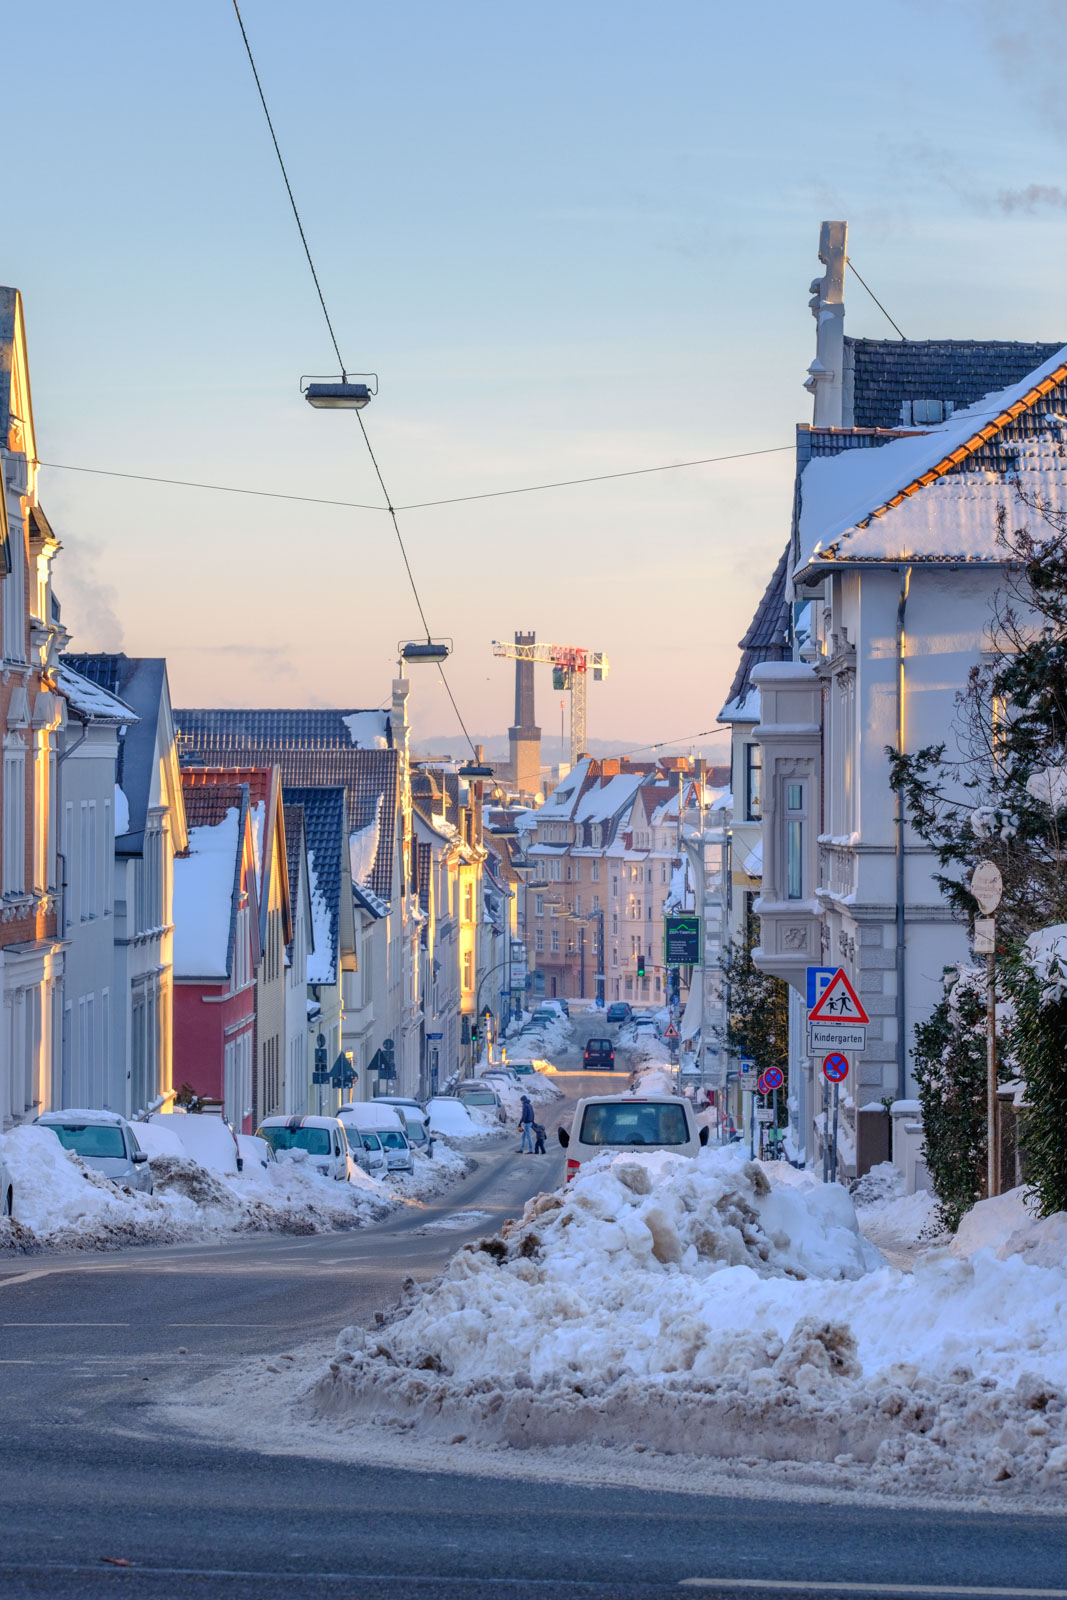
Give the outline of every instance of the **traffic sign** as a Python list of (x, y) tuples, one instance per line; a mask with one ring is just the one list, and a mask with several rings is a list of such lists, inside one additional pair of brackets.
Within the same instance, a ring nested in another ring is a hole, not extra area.
[(759, 1075), (754, 1067), (743, 1065), (738, 1074), (738, 1086), (742, 1091), (757, 1092)]
[(678, 1029), (672, 1021), (665, 1030), (663, 1036), (667, 1040), (676, 1040), (679, 1036)]
[(781, 1069), (776, 1067), (767, 1068), (764, 1074), (764, 1080), (769, 1090), (781, 1089), (784, 1084), (784, 1075)]
[(808, 1054), (816, 1054), (822, 1050), (838, 1049), (844, 1051), (859, 1052), (865, 1049), (867, 1030), (865, 1026), (835, 1021), (822, 1023), (809, 1023), (808, 1032)]
[(769, 1088), (765, 1074), (759, 1077), (757, 1089), (760, 1094), (765, 1094), (769, 1092)]
[(828, 1081), (835, 1084), (842, 1082), (847, 1076), (849, 1069), (848, 1057), (836, 1050), (827, 1055), (824, 1060), (822, 1070)]
[(837, 968), (810, 966), (806, 968), (806, 1001), (809, 1012), (813, 1009), (838, 970)]
[(844, 969), (839, 967), (808, 1015), (808, 1023), (840, 1022), (858, 1025), (867, 1025), (870, 1020)]
[(665, 966), (699, 965), (701, 957), (701, 919), (697, 914), (667, 914), (664, 919), (664, 940)]
[(758, 1107), (756, 1110), (756, 1122), (760, 1125), (770, 1125), (774, 1120), (774, 1110), (770, 1107)]

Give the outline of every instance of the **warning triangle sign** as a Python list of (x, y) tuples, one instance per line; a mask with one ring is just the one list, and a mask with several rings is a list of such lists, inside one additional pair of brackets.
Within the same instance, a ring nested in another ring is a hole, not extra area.
[(677, 1029), (673, 1023), (670, 1023), (664, 1033), (663, 1037), (666, 1039), (677, 1039), (679, 1035)]
[(868, 1025), (870, 1020), (843, 968), (839, 967), (808, 1016), (809, 1022), (828, 1022), (839, 1021), (862, 1025)]

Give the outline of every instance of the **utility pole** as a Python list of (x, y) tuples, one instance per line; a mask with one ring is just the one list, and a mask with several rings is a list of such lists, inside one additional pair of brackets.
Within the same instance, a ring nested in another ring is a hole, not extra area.
[(970, 890), (983, 915), (974, 921), (974, 954), (986, 954), (986, 1033), (987, 1055), (986, 1108), (987, 1116), (987, 1199), (1000, 1193), (999, 1154), (997, 1132), (996, 986), (995, 959), (995, 912), (1002, 898), (1003, 882), (1000, 872), (993, 862), (979, 863), (971, 877)]

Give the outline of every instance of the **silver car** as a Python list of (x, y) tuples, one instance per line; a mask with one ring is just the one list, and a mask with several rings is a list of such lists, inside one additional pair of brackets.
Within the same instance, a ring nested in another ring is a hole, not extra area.
[(152, 1194), (153, 1184), (148, 1155), (140, 1148), (132, 1127), (121, 1115), (108, 1111), (71, 1109), (43, 1113), (36, 1120), (37, 1125), (49, 1128), (65, 1148), (76, 1153), (86, 1165), (99, 1171), (119, 1185), (147, 1194)]
[(377, 1129), (379, 1139), (386, 1156), (388, 1171), (413, 1173), (414, 1169), (412, 1150), (405, 1133), (389, 1128)]
[[(351, 1122), (346, 1122), (345, 1126), (351, 1147), (356, 1155), (358, 1164), (369, 1176), (380, 1177), (388, 1173), (386, 1155), (382, 1147), (380, 1137), (382, 1129), (355, 1129)], [(353, 1139), (353, 1133), (358, 1134), (359, 1146), (358, 1154)]]

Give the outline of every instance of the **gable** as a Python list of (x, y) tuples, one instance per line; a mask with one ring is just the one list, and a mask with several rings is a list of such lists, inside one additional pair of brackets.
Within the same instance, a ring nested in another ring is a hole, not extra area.
[(1018, 385), (983, 398), (936, 429), (892, 436), (872, 448), (849, 448), (827, 458), (813, 454), (799, 478), (796, 569), (839, 561), (1001, 561), (996, 539), (997, 508), (1010, 499), (1014, 484), (1057, 509), (1067, 509), (1067, 460), (1062, 449), (1067, 432), (1067, 349), (1063, 349)]
[(0, 443), (12, 451), (25, 454), (29, 462), (36, 462), (37, 456), (31, 397), (23, 302), (19, 291), (10, 287), (0, 287)]

